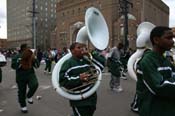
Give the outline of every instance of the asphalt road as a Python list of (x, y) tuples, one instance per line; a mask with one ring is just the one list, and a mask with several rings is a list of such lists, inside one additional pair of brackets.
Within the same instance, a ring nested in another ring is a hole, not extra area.
[[(29, 116), (70, 116), (70, 115), (72, 111), (70, 107), (69, 108), (69, 104), (68, 100), (62, 97), (55, 92), (52, 87), (51, 80), (51, 75), (47, 74), (44, 74), (44, 64), (41, 65), (39, 69), (35, 70), (38, 78), (39, 83), (39, 87), (34, 97), (33, 96), (34, 102), (34, 104), (30, 105), (30, 104), (27, 106), (29, 111), (27, 114), (23, 114), (20, 112), (20, 108), (18, 103), (17, 100), (17, 90), (15, 80), (15, 71), (10, 68), (10, 62), (9, 60), (7, 66), (3, 67), (2, 66), (3, 75), (3, 79), (1, 84), (0, 85), (0, 116), (24, 116), (22, 115)], [(134, 96), (135, 90), (135, 81), (129, 78), (126, 80), (122, 80), (121, 78), (121, 84), (124, 90), (123, 92), (119, 93), (115, 93), (110, 90), (109, 87), (110, 74), (106, 71), (103, 75), (103, 79), (100, 86), (97, 91), (98, 97), (97, 109), (94, 115), (95, 116), (138, 116), (138, 114), (134, 113), (130, 110), (130, 104)], [(41, 97), (41, 99), (37, 99), (37, 97)]]

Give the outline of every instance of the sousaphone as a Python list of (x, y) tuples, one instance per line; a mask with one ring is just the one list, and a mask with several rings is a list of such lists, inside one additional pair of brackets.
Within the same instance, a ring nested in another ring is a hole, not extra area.
[(2, 67), (6, 65), (7, 63), (6, 57), (1, 53), (0, 54), (0, 67)]
[[(107, 46), (109, 42), (109, 36), (108, 27), (103, 16), (99, 10), (93, 7), (89, 8), (88, 8), (85, 14), (85, 26), (82, 27), (79, 31), (77, 35), (76, 42), (83, 43), (85, 43), (86, 44), (89, 39), (91, 43), (92, 43), (94, 47), (100, 50), (104, 50)], [(67, 54), (57, 62), (53, 70), (52, 75), (52, 82), (53, 86), (57, 93), (66, 98), (72, 100), (79, 100), (87, 98), (95, 92), (99, 86), (102, 78), (102, 74), (100, 68), (94, 64), (92, 65), (99, 71), (96, 82), (93, 85), (90, 89), (89, 89), (88, 85), (87, 88), (83, 88), (83, 90), (77, 91), (74, 93), (70, 92), (70, 91), (65, 89), (65, 88), (60, 86), (59, 81), (59, 74), (62, 64), (73, 55), (70, 52)], [(85, 90), (89, 90), (85, 92), (80, 92)]]
[(137, 62), (139, 59), (140, 58), (141, 58), (145, 50), (152, 47), (151, 44), (150, 39), (150, 35), (151, 31), (155, 26), (155, 25), (149, 22), (143, 22), (140, 24), (139, 25), (137, 29), (137, 35), (136, 46), (137, 48), (136, 52), (132, 55), (131, 56), (128, 61), (127, 67), (129, 76), (133, 79), (137, 81), (136, 70), (136, 66)]

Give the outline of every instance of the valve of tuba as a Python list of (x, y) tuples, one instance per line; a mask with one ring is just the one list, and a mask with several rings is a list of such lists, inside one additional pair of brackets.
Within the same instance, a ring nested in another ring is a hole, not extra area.
[(92, 80), (97, 79), (98, 76), (100, 72), (100, 70), (95, 68), (94, 66), (90, 66), (90, 70), (85, 73), (89, 74), (89, 76), (88, 81)]
[(91, 68), (87, 71), (85, 72), (84, 73), (88, 75), (88, 76), (84, 82), (83, 80), (83, 84), (79, 86), (69, 89), (70, 90), (67, 89), (68, 92), (73, 93), (78, 90), (82, 90), (86, 87), (91, 86), (93, 86), (96, 82), (100, 73), (100, 70), (95, 68), (93, 65), (89, 67)]

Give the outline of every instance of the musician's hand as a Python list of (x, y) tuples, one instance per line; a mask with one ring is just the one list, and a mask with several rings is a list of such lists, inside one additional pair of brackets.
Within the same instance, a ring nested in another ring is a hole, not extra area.
[(32, 59), (37, 59), (37, 56), (34, 54), (32, 54)]
[(89, 78), (90, 74), (84, 73), (82, 73), (79, 75), (81, 80), (87, 82)]

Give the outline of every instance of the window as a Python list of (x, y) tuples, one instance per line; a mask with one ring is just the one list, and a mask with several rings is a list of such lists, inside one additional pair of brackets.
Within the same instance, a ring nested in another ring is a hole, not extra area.
[(78, 13), (82, 12), (81, 11), (81, 8), (78, 8)]
[(75, 10), (74, 12), (74, 8), (72, 11), (72, 14), (74, 14)]
[(41, 6), (40, 9), (41, 10), (44, 8)]

